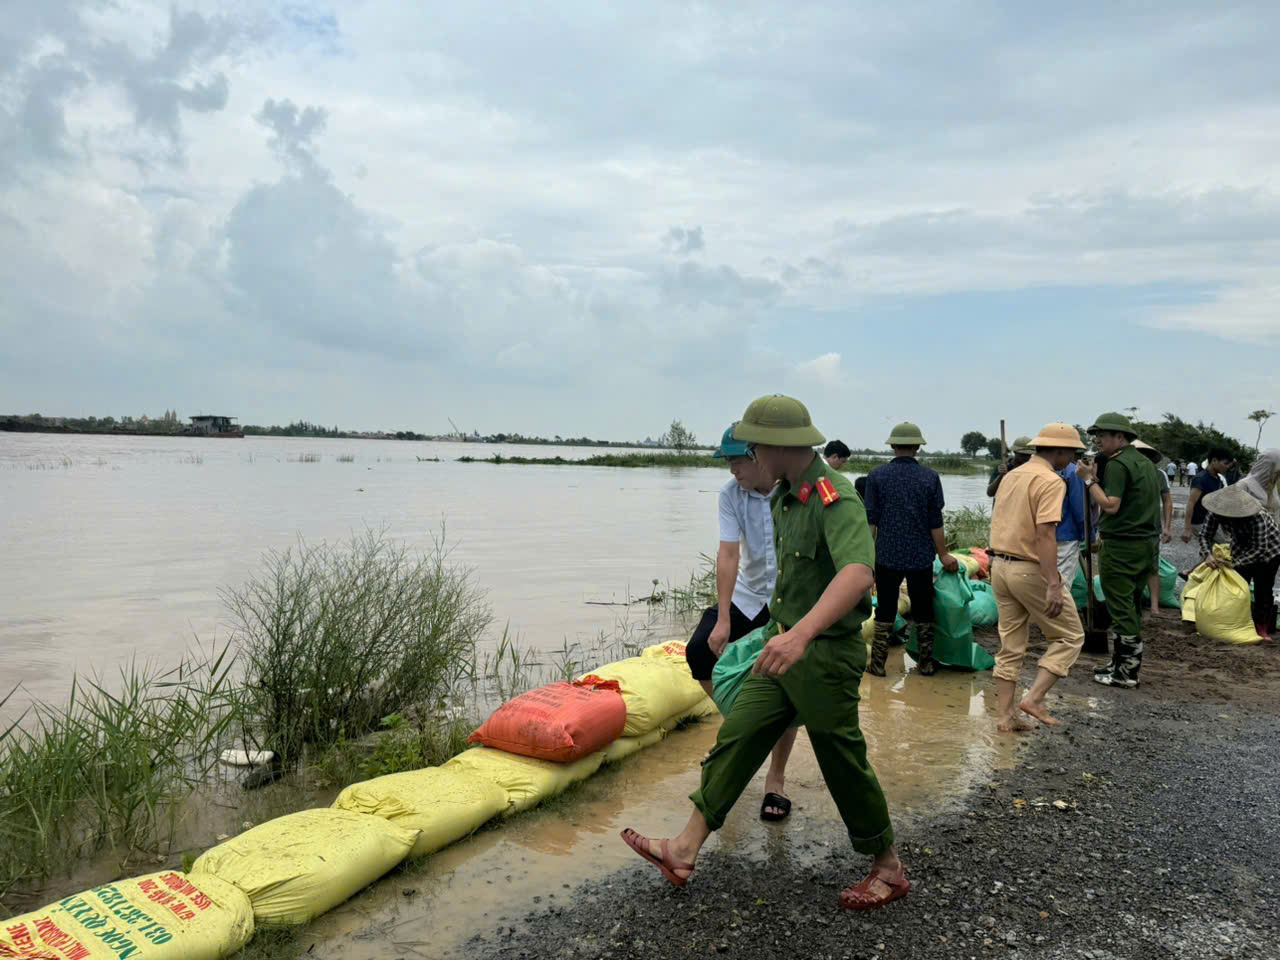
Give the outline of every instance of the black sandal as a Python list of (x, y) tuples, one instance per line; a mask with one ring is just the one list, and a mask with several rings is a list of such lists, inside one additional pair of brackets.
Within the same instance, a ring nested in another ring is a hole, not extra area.
[[(772, 822), (781, 821), (789, 815), (792, 805), (791, 801), (784, 796), (771, 792), (765, 794), (762, 803), (760, 816), (763, 821)], [(775, 810), (781, 810), (781, 813), (771, 812), (771, 808)]]

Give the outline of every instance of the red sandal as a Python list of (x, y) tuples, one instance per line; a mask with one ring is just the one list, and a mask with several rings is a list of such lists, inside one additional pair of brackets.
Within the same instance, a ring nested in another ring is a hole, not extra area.
[[(845, 889), (839, 896), (839, 904), (843, 909), (862, 911), (879, 909), (898, 899), (906, 896), (910, 888), (910, 884), (906, 879), (904, 870), (895, 879), (874, 870), (860, 882)], [(887, 895), (877, 895), (871, 892), (871, 884), (878, 879), (890, 889)]]
[(689, 870), (691, 875), (694, 868), (693, 864), (680, 863), (669, 858), (668, 842), (665, 838), (661, 842), (662, 857), (657, 857), (649, 849), (650, 840), (630, 828), (626, 828), (620, 834), (625, 843), (635, 852), (657, 867), (671, 884), (679, 888), (686, 887), (688, 876), (681, 877), (673, 871), (678, 870)]

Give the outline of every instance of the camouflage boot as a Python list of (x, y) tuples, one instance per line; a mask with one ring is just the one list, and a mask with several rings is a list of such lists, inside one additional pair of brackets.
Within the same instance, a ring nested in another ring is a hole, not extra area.
[(1104, 685), (1129, 689), (1137, 688), (1139, 684), (1138, 676), (1143, 655), (1143, 642), (1141, 636), (1117, 637), (1116, 648), (1116, 665), (1109, 673), (1094, 676), (1095, 681)]
[(1114, 630), (1108, 630), (1108, 642), (1112, 652), (1110, 661), (1094, 668), (1094, 678), (1115, 672), (1118, 665), (1119, 645), (1119, 638)]
[(892, 624), (875, 621), (874, 626), (874, 635), (868, 671), (873, 676), (882, 677), (886, 675), (885, 668), (889, 644), (892, 637), (893, 629)]
[(925, 676), (931, 676), (935, 674), (938, 666), (933, 657), (934, 624), (930, 623), (916, 624), (917, 651), (918, 667), (920, 673)]

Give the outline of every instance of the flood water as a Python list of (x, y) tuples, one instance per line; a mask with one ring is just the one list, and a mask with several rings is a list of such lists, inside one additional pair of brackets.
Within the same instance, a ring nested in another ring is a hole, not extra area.
[[(714, 469), (631, 469), (576, 466), (524, 466), (457, 463), (458, 456), (558, 456), (579, 460), (601, 449), (361, 440), (159, 438), (0, 433), (0, 695), (21, 684), (10, 710), (27, 698), (60, 700), (66, 694), (72, 670), (108, 673), (132, 655), (169, 666), (198, 638), (206, 642), (227, 638), (218, 588), (242, 584), (254, 571), (263, 553), (305, 541), (340, 541), (369, 527), (422, 550), (443, 525), (455, 559), (474, 568), (476, 580), (488, 593), (495, 618), (490, 643), (508, 626), (526, 647), (552, 649), (615, 632), (624, 616), (633, 629), (644, 628), (642, 609), (587, 604), (647, 596), (653, 582), (681, 584), (717, 544), (716, 494), (728, 474)], [(942, 477), (949, 506), (986, 503), (984, 477)]]
[[(590, 456), (596, 449), (272, 438), (189, 440), (0, 433), (0, 695), (18, 683), (25, 697), (58, 700), (66, 694), (72, 670), (104, 672), (131, 656), (172, 664), (193, 641), (227, 638), (218, 589), (249, 578), (265, 551), (306, 541), (338, 541), (369, 527), (425, 551), (443, 523), (456, 560), (472, 567), (494, 610), (493, 644), (506, 624), (526, 647), (550, 650), (624, 631), (647, 642), (683, 637), (685, 629), (668, 618), (647, 619), (647, 608), (590, 604), (648, 595), (658, 583), (682, 584), (717, 543), (716, 496), (728, 473), (710, 469), (639, 469), (459, 464), (459, 455)], [(612, 926), (607, 879), (619, 868), (641, 864), (616, 836), (625, 825), (662, 837), (684, 825), (701, 760), (715, 739), (719, 719), (684, 730), (589, 779), (564, 802), (488, 826), (463, 842), (395, 872), (311, 925), (304, 933), (309, 956), (377, 960), (465, 953), (468, 937), (518, 925), (527, 910), (575, 898), (600, 899), (603, 930)], [(976, 779), (1013, 760), (1014, 742), (993, 735), (990, 675), (949, 673), (922, 678), (899, 648), (890, 655), (888, 680), (863, 679), (861, 714), (871, 757), (901, 830), (963, 794)], [(794, 813), (783, 826), (758, 820), (763, 770), (708, 849), (723, 845), (761, 859), (817, 861), (849, 847), (802, 730), (787, 773)], [(231, 784), (189, 814), (182, 833), (198, 850), (249, 824), (305, 805), (327, 805), (335, 788), (281, 784), (249, 794)], [(985, 504), (985, 477), (942, 477), (949, 506)], [(81, 886), (107, 877), (118, 866), (93, 864)], [(851, 878), (863, 865), (850, 857)], [(664, 883), (654, 870), (655, 896)]]

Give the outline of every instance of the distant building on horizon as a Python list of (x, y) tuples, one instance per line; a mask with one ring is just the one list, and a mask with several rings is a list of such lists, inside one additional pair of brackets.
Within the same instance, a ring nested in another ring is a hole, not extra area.
[(237, 424), (232, 422), (238, 418), (222, 415), (196, 415), (190, 417), (191, 425), (189, 432), (193, 435), (202, 436), (239, 438), (244, 436), (243, 431)]

